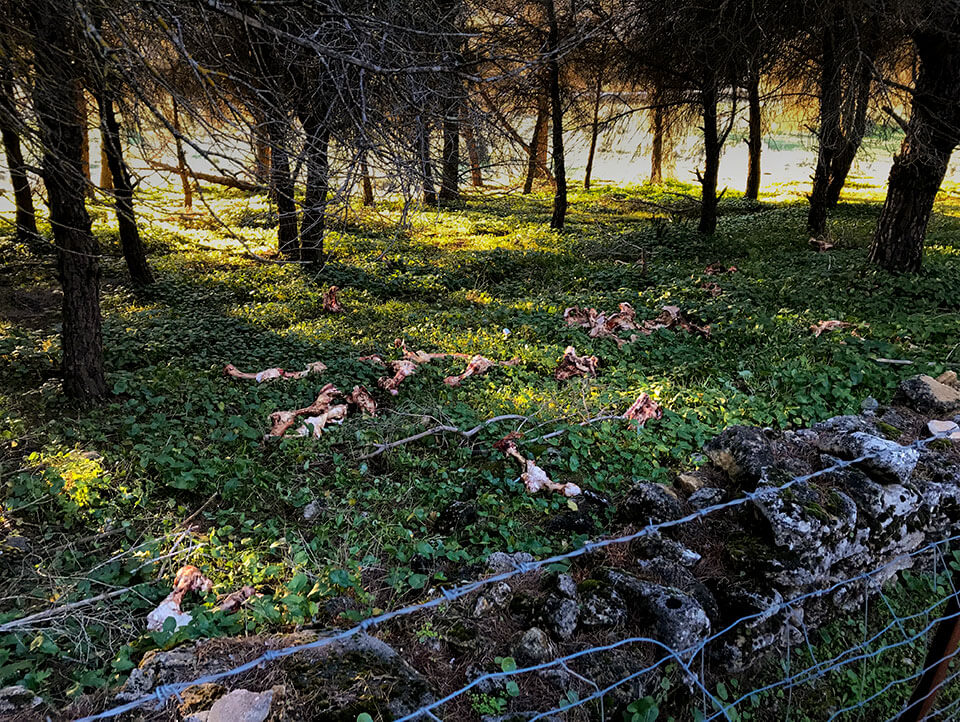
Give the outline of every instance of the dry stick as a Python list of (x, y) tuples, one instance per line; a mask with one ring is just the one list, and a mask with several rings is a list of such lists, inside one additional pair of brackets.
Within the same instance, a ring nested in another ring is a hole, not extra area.
[(52, 617), (59, 616), (71, 610), (89, 605), (127, 593), (136, 587), (151, 582), (144, 582), (140, 584), (110, 591), (92, 597), (49, 609), (12, 621), (0, 625), (0, 633), (23, 627), (29, 627), (32, 623), (48, 619)]
[[(433, 435), (444, 433), (457, 433), (467, 440), (489, 425), (501, 421), (514, 419), (531, 420), (528, 416), (510, 414), (491, 418), (466, 431), (462, 431), (458, 427), (446, 425), (439, 425), (414, 435), (388, 443), (376, 444), (375, 450), (359, 457), (360, 460), (368, 459), (379, 455), (393, 448)], [(622, 415), (606, 415), (593, 418), (579, 423), (578, 426), (585, 426), (608, 420), (623, 420), (627, 418)], [(524, 442), (530, 443), (556, 437), (565, 434), (569, 429), (564, 428)]]

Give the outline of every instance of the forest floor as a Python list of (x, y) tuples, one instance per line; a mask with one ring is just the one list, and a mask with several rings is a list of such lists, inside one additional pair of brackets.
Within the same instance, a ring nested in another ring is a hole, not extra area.
[[(86, 411), (64, 404), (54, 374), (58, 362), (58, 293), (52, 257), (32, 256), (1, 235), (5, 288), (0, 293), (0, 579), (0, 624), (62, 604), (111, 595), (0, 635), (0, 686), (21, 682), (55, 701), (97, 688), (125, 675), (145, 651), (194, 636), (337, 625), (423, 598), (429, 589), (476, 577), (491, 551), (527, 551), (539, 556), (571, 549), (586, 538), (548, 524), (569, 502), (560, 495), (527, 495), (514, 462), (493, 449), (494, 442), (515, 429), (526, 434), (521, 448), (557, 480), (618, 498), (637, 478), (668, 483), (676, 470), (694, 465), (703, 442), (728, 424), (789, 428), (857, 409), (867, 395), (887, 400), (901, 377), (939, 373), (960, 361), (960, 185), (945, 186), (930, 227), (923, 274), (891, 278), (867, 266), (866, 251), (879, 209), (876, 189), (860, 189), (832, 215), (830, 252), (816, 253), (805, 234), (806, 204), (775, 193), (757, 203), (727, 193), (717, 235), (698, 237), (689, 185), (575, 188), (564, 233), (549, 232), (550, 194), (516, 197), (490, 191), (472, 195), (458, 208), (413, 213), (405, 231), (395, 231), (401, 208), (386, 201), (373, 210), (353, 206), (326, 240), (330, 258), (322, 270), (251, 259), (236, 238), (268, 258), (276, 237), (267, 198), (207, 188), (195, 214), (182, 215), (173, 190), (145, 190), (138, 209), (157, 284), (138, 292), (127, 281), (110, 208), (91, 206), (103, 251), (104, 342), (111, 399)], [(308, 406), (326, 382), (346, 391), (362, 383), (382, 402), (377, 418), (354, 414), (319, 437), (263, 443), (271, 412)], [(201, 568), (221, 595), (248, 584), (264, 595), (235, 615), (215, 611), (215, 593), (194, 608), (194, 624), (177, 632), (143, 633), (145, 615), (168, 593), (175, 569), (188, 562)], [(613, 311), (628, 301), (645, 320), (672, 304), (711, 330), (708, 336), (662, 329), (622, 346), (563, 322), (570, 305)], [(443, 378), (463, 371), (464, 360), (443, 358), (423, 365), (390, 396), (376, 387), (383, 370), (357, 359), (370, 353), (398, 359), (397, 337), (410, 349), (483, 355), (494, 361), (520, 360), (450, 388)], [(329, 366), (323, 375), (261, 384), (224, 377), (226, 363), (250, 372), (276, 366), (295, 371), (317, 360)], [(618, 419), (580, 427), (579, 421), (622, 413), (644, 391), (664, 407), (664, 416), (639, 430)], [(401, 439), (440, 424), (468, 429), (500, 414), (528, 417), (491, 424), (469, 438), (443, 432), (364, 459), (380, 443)], [(566, 346), (599, 358), (598, 376), (557, 382), (552, 374)], [(436, 518), (451, 502), (469, 497), (477, 518), (461, 530), (444, 534)], [(325, 313), (322, 296), (330, 285), (340, 286), (344, 313)], [(827, 319), (849, 322), (849, 327), (815, 336), (810, 327)], [(540, 442), (537, 437), (562, 428), (568, 432)], [(710, 265), (735, 271), (707, 274)]]

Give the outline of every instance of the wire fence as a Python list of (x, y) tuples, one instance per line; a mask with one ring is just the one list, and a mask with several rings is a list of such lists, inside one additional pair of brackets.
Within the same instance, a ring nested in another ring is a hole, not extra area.
[[(619, 687), (664, 670), (669, 664), (679, 669), (692, 699), (699, 699), (692, 718), (699, 721), (766, 719), (750, 715), (760, 699), (783, 693), (780, 719), (793, 719), (793, 690), (838, 672), (859, 668), (861, 672), (876, 662), (881, 655), (907, 649), (922, 642), (938, 624), (960, 623), (960, 611), (944, 613), (943, 604), (958, 597), (947, 556), (960, 534), (934, 540), (861, 573), (770, 605), (755, 613), (744, 615), (686, 648), (676, 650), (654, 637), (630, 636), (611, 643), (590, 647), (534, 665), (484, 674), (452, 692), (399, 718), (396, 722), (442, 719), (443, 707), (481, 687), (549, 670), (559, 670), (594, 690), (585, 696), (569, 695), (566, 702), (525, 717), (528, 722), (550, 718), (596, 702), (602, 719), (604, 698)], [(245, 664), (183, 682), (159, 685), (152, 693), (77, 721), (84, 722), (115, 717), (149, 704), (162, 704), (194, 685), (219, 682), (289, 656), (342, 642), (396, 619), (442, 607), (490, 586), (612, 546), (654, 535), (787, 490), (796, 485), (855, 466), (878, 456), (876, 451), (794, 478), (778, 486), (764, 486), (731, 500), (702, 508), (677, 519), (650, 524), (631, 534), (587, 542), (577, 549), (536, 561), (514, 561), (513, 569), (448, 589), (441, 588), (432, 598), (369, 618), (348, 629), (305, 643), (267, 651)], [(705, 670), (709, 646), (750, 625), (780, 615), (786, 618), (782, 677), (735, 696), (713, 692)], [(828, 658), (818, 659), (802, 609), (805, 603), (855, 589), (862, 585), (863, 639)], [(930, 557), (936, 600), (913, 614), (900, 614), (883, 589), (883, 582), (902, 569), (909, 568), (916, 557)], [(629, 670), (619, 679), (602, 687), (598, 682), (571, 669), (569, 663), (638, 643), (657, 651), (656, 658), (641, 669)], [(868, 695), (865, 690), (848, 704), (833, 709), (825, 719), (833, 720), (866, 707), (895, 688), (905, 690), (897, 707), (902, 711), (912, 683), (953, 654), (918, 665), (913, 673), (895, 679)], [(891, 620), (871, 635), (868, 622), (871, 598), (879, 598)], [(951, 719), (960, 709), (960, 697), (929, 713), (925, 719)], [(960, 670), (945, 676), (929, 690), (928, 696), (957, 680)], [(919, 450), (947, 434), (939, 434), (901, 447)], [(792, 644), (797, 633), (802, 643)], [(897, 641), (887, 640), (892, 633)]]

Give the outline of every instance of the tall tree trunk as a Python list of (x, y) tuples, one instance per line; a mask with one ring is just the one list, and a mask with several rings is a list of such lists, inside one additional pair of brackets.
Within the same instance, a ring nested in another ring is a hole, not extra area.
[(547, 134), (549, 118), (549, 97), (545, 94), (541, 94), (538, 99), (537, 115), (532, 137), (528, 149), (528, 164), (527, 173), (523, 189), (523, 194), (531, 194), (534, 181), (539, 175), (538, 170), (541, 165), (546, 165), (545, 160), (541, 155), (541, 150), (546, 148)]
[(72, 24), (58, 3), (53, 0), (35, 0), (27, 8), (37, 41), (34, 47), (35, 72), (33, 94), (43, 152), (43, 178), (46, 188), (54, 239), (58, 249), (58, 269), (63, 292), (62, 318), (63, 388), (67, 396), (87, 402), (101, 398), (108, 393), (104, 373), (99, 293), (100, 287), (99, 246), (91, 231), (91, 223), (84, 204), (87, 182), (83, 170), (83, 133), (80, 115), (81, 95), (78, 73), (79, 53), (75, 43), (80, 35), (76, 18)]
[(831, 164), (829, 185), (826, 194), (826, 203), (828, 208), (836, 208), (848, 174), (861, 144), (866, 131), (867, 112), (869, 103), (873, 69), (870, 64), (863, 62), (858, 69), (851, 101), (852, 107), (848, 114), (837, 149)]
[(106, 145), (106, 141), (101, 133), (100, 156), (100, 175), (99, 186), (102, 191), (112, 191), (114, 187), (113, 178), (108, 159), (108, 155)]
[(761, 176), (762, 130), (762, 121), (759, 86), (760, 78), (758, 71), (752, 70), (749, 75), (747, 88), (748, 100), (748, 173), (745, 194), (746, 198), (754, 200), (758, 198)]
[(325, 108), (318, 110), (301, 118), (308, 145), (305, 150), (306, 156), (307, 176), (301, 223), (301, 255), (303, 260), (316, 264), (323, 260), (325, 218), (329, 189), (329, 148), (330, 132), (327, 121)]
[(109, 89), (103, 88), (97, 96), (97, 100), (101, 122), (101, 133), (106, 151), (107, 159), (114, 183), (115, 210), (117, 217), (122, 250), (129, 272), (134, 283), (141, 286), (153, 283), (153, 277), (146, 259), (146, 253), (138, 230), (133, 207), (133, 188), (128, 168), (123, 157), (120, 127), (115, 114), (112, 96)]
[(453, 202), (459, 200), (459, 150), (460, 126), (459, 97), (449, 104), (445, 112), (442, 125), (443, 135), (443, 155), (439, 199), (448, 202)]
[(89, 148), (90, 143), (89, 136), (89, 117), (88, 106), (85, 92), (81, 81), (77, 79), (78, 92), (78, 96), (77, 104), (80, 123), (81, 135), (81, 151), (80, 160), (83, 176), (86, 181), (84, 190), (85, 196), (91, 199), (95, 199), (95, 188), (92, 182)]
[(956, 35), (960, 30), (960, 15), (956, 15), (940, 29), (915, 34), (914, 41), (921, 65), (913, 94), (911, 114), (900, 152), (895, 158), (889, 177), (887, 195), (878, 223), (870, 253), (870, 260), (890, 272), (911, 272), (921, 269), (924, 239), (936, 196), (942, 182), (951, 154), (960, 141), (960, 48), (956, 43)]
[(711, 235), (716, 231), (718, 202), (717, 191), (721, 142), (718, 129), (718, 91), (716, 82), (712, 80), (701, 89), (701, 97), (705, 158), (704, 170), (700, 178), (702, 191), (701, 212), (698, 229), (701, 234)]
[(192, 209), (192, 190), (190, 174), (190, 170), (187, 164), (181, 135), (182, 131), (179, 117), (178, 104), (175, 97), (173, 99), (173, 120), (174, 136), (177, 158), (177, 165), (178, 173), (180, 177), (183, 191), (183, 204), (185, 209)]
[(563, 111), (560, 82), (559, 57), (559, 30), (554, 0), (545, 0), (548, 23), (548, 32), (547, 45), (548, 53), (547, 72), (551, 105), (552, 145), (553, 162), (556, 185), (551, 223), (551, 229), (563, 230), (568, 202), (563, 139)]
[(824, 27), (821, 62), (820, 95), (820, 107), (818, 137), (818, 158), (809, 200), (810, 205), (807, 224), (809, 233), (814, 236), (821, 236), (825, 234), (828, 208), (827, 193), (830, 182), (831, 168), (841, 135), (840, 130), (840, 103), (841, 99), (840, 72), (833, 27)]
[(652, 136), (651, 153), (651, 165), (650, 182), (656, 184), (662, 183), (663, 174), (662, 172), (663, 166), (664, 128), (664, 110), (659, 104), (653, 109), (651, 123)]
[(36, 246), (40, 239), (37, 229), (33, 200), (21, 147), (18, 125), (19, 116), (16, 109), (12, 79), (5, 71), (0, 79), (0, 130), (14, 195), (16, 210), (16, 233), (17, 241), (28, 246)]
[(465, 143), (467, 150), (471, 173), (471, 182), (474, 187), (483, 187), (483, 181), (479, 148), (477, 141), (474, 127), (472, 122), (468, 115), (467, 107), (461, 107), (461, 127)]
[(430, 129), (421, 115), (416, 118), (417, 128), (417, 151), (420, 163), (423, 199), (423, 203), (428, 206), (437, 206), (438, 201), (433, 179), (432, 161), (430, 155)]
[(278, 250), (281, 255), (290, 258), (297, 258), (299, 254), (298, 228), (293, 179), (291, 175), (287, 146), (289, 121), (281, 108), (275, 106), (276, 116), (267, 125), (271, 150), (271, 182), (278, 214)]
[(254, 176), (257, 183), (263, 186), (270, 186), (270, 146), (265, 127), (263, 116), (258, 114), (253, 116), (253, 125), (251, 129), (251, 143), (254, 155)]
[(363, 150), (360, 155), (360, 161), (361, 179), (363, 199), (363, 206), (374, 206), (374, 195), (371, 177), (367, 157), (367, 151)]
[(602, 69), (597, 73), (591, 129), (591, 137), (584, 179), (584, 190), (590, 190), (591, 179), (599, 132), (599, 116), (602, 94)]

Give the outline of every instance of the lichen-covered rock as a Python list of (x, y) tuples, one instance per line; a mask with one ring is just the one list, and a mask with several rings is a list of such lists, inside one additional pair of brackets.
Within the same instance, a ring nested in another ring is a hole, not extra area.
[(12, 685), (0, 689), (0, 713), (9, 714), (28, 711), (37, 707), (42, 704), (42, 699), (34, 694), (24, 686), (20, 685)]
[(680, 501), (674, 492), (660, 484), (648, 482), (639, 482), (632, 487), (628, 495), (618, 509), (618, 517), (621, 521), (640, 524), (659, 523), (676, 519), (683, 515), (683, 511)]
[(498, 574), (516, 570), (519, 565), (529, 563), (535, 561), (533, 555), (527, 552), (518, 552), (511, 554), (500, 552), (495, 552), (490, 554), (486, 561), (487, 567), (493, 572)]
[(694, 598), (703, 608), (711, 622), (719, 618), (719, 608), (714, 595), (707, 586), (703, 583), (688, 569), (668, 560), (655, 559), (638, 562), (636, 569), (637, 575), (665, 586), (673, 587), (678, 589)]
[(944, 384), (926, 375), (919, 375), (905, 379), (900, 383), (894, 399), (894, 403), (900, 403), (910, 407), (919, 413), (937, 416), (944, 416), (960, 411), (960, 389)]
[(856, 432), (862, 432), (867, 433), (872, 432), (875, 428), (873, 420), (869, 420), (861, 416), (847, 415), (832, 417), (816, 424), (812, 427), (812, 431), (819, 435), (844, 435)]
[(610, 586), (594, 580), (588, 580), (580, 589), (582, 604), (579, 624), (588, 629), (608, 629), (623, 625), (627, 620), (628, 616), (626, 603), (621, 595)]
[(637, 613), (643, 617), (652, 628), (652, 636), (676, 652), (692, 651), (708, 636), (711, 628), (710, 621), (705, 611), (695, 599), (678, 589), (652, 583), (620, 570), (606, 569), (599, 576), (623, 596)]
[(532, 666), (552, 659), (557, 656), (557, 650), (554, 644), (545, 631), (537, 627), (532, 627), (525, 632), (513, 650), (518, 666)]
[(498, 582), (478, 597), (475, 606), (473, 614), (475, 618), (480, 618), (494, 611), (503, 609), (507, 607), (511, 601), (512, 591), (510, 585), (505, 582)]
[(692, 566), (701, 560), (701, 555), (689, 549), (680, 543), (655, 532), (637, 538), (630, 543), (631, 552), (640, 559), (663, 559), (687, 567)]
[(684, 472), (678, 474), (676, 480), (676, 486), (683, 492), (689, 495), (694, 493), (704, 487), (706, 483), (702, 475), (696, 472)]
[(746, 486), (754, 484), (762, 478), (765, 469), (773, 466), (774, 460), (772, 446), (762, 430), (753, 427), (739, 426), (732, 426), (723, 431), (704, 446), (704, 451), (715, 465), (724, 470), (735, 485)]
[(837, 436), (822, 436), (819, 446), (825, 452), (849, 461), (853, 459), (867, 456), (855, 466), (882, 483), (896, 483), (903, 484), (909, 481), (920, 457), (919, 449), (903, 446), (894, 441), (890, 441), (861, 431)]
[(180, 694), (181, 704), (177, 710), (182, 717), (192, 713), (209, 710), (218, 699), (227, 693), (227, 689), (219, 684), (211, 683), (190, 686)]
[(579, 604), (573, 599), (557, 595), (551, 595), (545, 602), (543, 610), (543, 621), (550, 631), (561, 640), (569, 639), (576, 630), (579, 613)]
[(151, 651), (145, 654), (137, 668), (132, 670), (127, 680), (116, 697), (119, 701), (132, 701), (148, 694), (158, 685), (172, 683), (197, 676), (198, 662), (195, 645), (185, 645), (168, 651)]
[(258, 693), (243, 689), (236, 689), (218, 699), (210, 709), (206, 717), (206, 722), (264, 722), (270, 713), (274, 693), (269, 691)]
[(713, 487), (705, 487), (690, 495), (688, 502), (693, 508), (698, 510), (714, 506), (723, 502), (725, 495), (724, 490)]
[(554, 581), (554, 585), (556, 589), (561, 595), (570, 599), (577, 599), (577, 586), (572, 576), (562, 573), (557, 575)]

